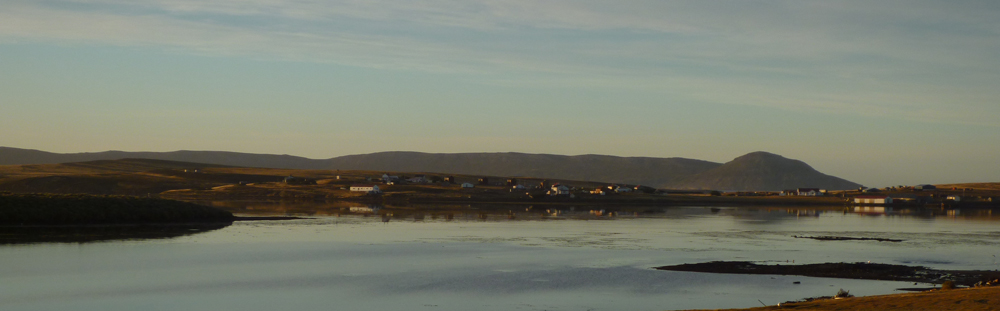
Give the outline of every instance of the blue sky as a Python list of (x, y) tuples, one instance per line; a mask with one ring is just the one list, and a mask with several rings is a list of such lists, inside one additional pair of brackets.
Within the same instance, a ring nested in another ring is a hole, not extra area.
[(722, 162), (759, 149), (806, 161), (820, 171), (867, 185), (1000, 181), (1000, 1), (496, 1), (140, 0), (4, 0), (0, 4), (0, 145), (58, 152), (212, 150), (299, 155), (314, 158), (393, 150), (433, 152), (513, 152), (694, 158)]

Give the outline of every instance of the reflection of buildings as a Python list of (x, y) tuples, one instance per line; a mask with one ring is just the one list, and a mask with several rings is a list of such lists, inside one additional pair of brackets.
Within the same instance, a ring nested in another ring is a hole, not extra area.
[(892, 212), (892, 208), (883, 206), (854, 206), (854, 213), (873, 214), (884, 214)]
[(604, 209), (599, 209), (601, 210), (591, 210), (588, 212), (592, 215), (600, 217), (606, 216), (609, 217), (613, 217), (617, 214), (614, 212), (608, 211)]

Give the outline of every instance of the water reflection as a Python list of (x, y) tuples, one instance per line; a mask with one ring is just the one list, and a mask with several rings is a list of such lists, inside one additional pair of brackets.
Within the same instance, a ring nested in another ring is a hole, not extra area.
[(113, 225), (91, 226), (70, 226), (0, 227), (0, 245), (32, 244), (49, 243), (88, 243), (106, 241), (146, 240), (151, 239), (168, 239), (199, 234), (224, 228), (232, 223), (215, 223), (211, 224), (150, 225)]
[(766, 225), (826, 216), (899, 217), (921, 220), (936, 220), (1000, 221), (992, 209), (981, 209), (899, 208), (876, 206), (813, 207), (809, 206), (793, 207), (786, 206), (774, 207), (765, 206), (755, 207), (682, 207), (660, 206), (582, 206), (548, 205), (460, 204), (414, 205), (403, 206), (336, 201), (328, 202), (246, 201), (209, 201), (199, 203), (221, 208), (237, 214), (248, 215), (317, 216), (356, 216), (381, 218), (383, 222), (398, 221), (418, 222), (429, 221), (534, 221), (557, 220), (605, 220), (647, 218), (679, 219), (701, 217), (728, 217), (749, 225)]
[[(651, 270), (656, 266), (723, 260), (808, 263), (870, 261), (879, 263), (924, 265), (935, 269), (988, 270), (999, 269), (1000, 231), (990, 210), (962, 210), (959, 214), (937, 209), (915, 210), (896, 209), (879, 214), (857, 213), (853, 207), (711, 207), (515, 205), (373, 205), (344, 202), (229, 202), (207, 203), (244, 216), (313, 216), (281, 221), (240, 221), (224, 229), (168, 241), (149, 240), (138, 243), (53, 244), (28, 247), (0, 247), (0, 310), (133, 310), (156, 305), (165, 309), (262, 310), (326, 310), (333, 306), (345, 310), (649, 310), (742, 307), (833, 294), (841, 287), (859, 296), (887, 294), (909, 284), (856, 280), (775, 276), (704, 274)], [(896, 242), (856, 239), (837, 241), (805, 239), (796, 236), (874, 237), (903, 240)]]

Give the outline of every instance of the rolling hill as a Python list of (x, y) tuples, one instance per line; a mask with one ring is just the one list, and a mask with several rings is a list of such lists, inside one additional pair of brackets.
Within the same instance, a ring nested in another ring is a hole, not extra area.
[(329, 159), (311, 159), (287, 155), (260, 154), (208, 151), (136, 152), (111, 151), (95, 153), (78, 153), (62, 154), (6, 147), (0, 147), (0, 165), (45, 164), (135, 158), (198, 163), (243, 167), (294, 169), (330, 169), (399, 172), (427, 172), (474, 175), (545, 178), (645, 185), (659, 188), (736, 190), (741, 191), (769, 191), (805, 187), (839, 190), (858, 188), (858, 184), (818, 172), (803, 162), (764, 152), (749, 153), (725, 164), (686, 158), (623, 157), (600, 155), (581, 155), (575, 156), (515, 153), (456, 153), (450, 154), (407, 152), (384, 152), (336, 157)]
[(735, 159), (718, 167), (685, 178), (666, 186), (680, 188), (711, 189), (742, 191), (779, 191), (787, 189), (804, 188), (816, 188), (834, 190), (856, 189), (862, 185), (844, 179), (820, 173), (802, 161), (789, 159), (778, 155), (765, 152), (753, 152)]

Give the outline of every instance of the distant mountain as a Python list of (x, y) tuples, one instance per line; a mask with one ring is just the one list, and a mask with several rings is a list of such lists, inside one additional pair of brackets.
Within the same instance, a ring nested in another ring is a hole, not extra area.
[(43, 164), (49, 164), (92, 161), (99, 160), (113, 160), (129, 158), (150, 159), (183, 162), (201, 163), (245, 167), (304, 169), (326, 169), (325, 160), (315, 160), (301, 157), (286, 155), (256, 154), (213, 151), (184, 151), (162, 152), (135, 152), (109, 151), (93, 153), (74, 153), (62, 154), (33, 150), (4, 147), (0, 147), (0, 165)]
[(763, 152), (753, 152), (735, 159), (718, 167), (682, 179), (666, 186), (670, 187), (702, 189), (712, 189), (738, 191), (776, 191), (799, 188), (816, 188), (834, 190), (856, 189), (862, 185), (836, 177), (823, 174), (817, 171), (802, 161), (785, 158), (779, 155)]
[(646, 185), (661, 188), (687, 189), (752, 190), (778, 190), (803, 187), (812, 187), (832, 190), (858, 188), (858, 184), (817, 172), (805, 163), (764, 152), (751, 153), (724, 164), (684, 158), (623, 157), (600, 155), (565, 156), (561, 155), (512, 153), (466, 153), (444, 154), (412, 152), (385, 152), (344, 156), (321, 160), (285, 155), (206, 151), (138, 152), (106, 151), (108, 152), (60, 154), (34, 150), (0, 147), (0, 165), (44, 164), (137, 158), (246, 167), (305, 169), (371, 170), (393, 172), (425, 172), (476, 175), (544, 178)]

